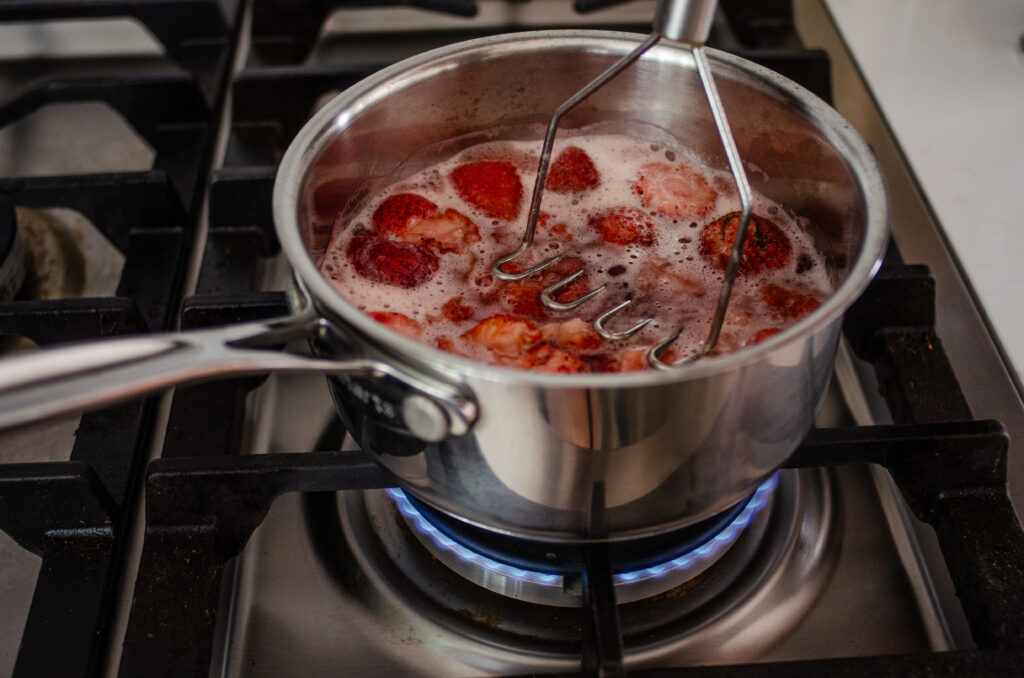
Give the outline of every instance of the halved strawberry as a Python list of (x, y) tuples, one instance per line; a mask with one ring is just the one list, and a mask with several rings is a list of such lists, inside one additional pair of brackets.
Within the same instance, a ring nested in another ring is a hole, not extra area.
[(418, 322), (400, 313), (383, 311), (368, 312), (368, 315), (378, 322), (410, 338), (417, 340), (421, 338), (422, 332), (422, 328)]
[(377, 207), (371, 219), (378, 232), (392, 235), (399, 239), (409, 242), (430, 244), (442, 252), (460, 251), (462, 244), (477, 242), (481, 239), (477, 227), (468, 217), (453, 209), (440, 210), (435, 203), (415, 193), (398, 193), (388, 197)]
[(599, 176), (596, 168), (592, 160), (586, 152), (576, 146), (569, 146), (562, 151), (551, 164), (545, 184), (547, 190), (557, 193), (572, 193), (585, 191), (596, 187), (599, 183)]
[(621, 354), (614, 369), (608, 371), (630, 372), (645, 370), (651, 368), (646, 357), (647, 349), (643, 348), (632, 349)]
[(350, 240), (346, 254), (358, 274), (372, 281), (404, 288), (413, 288), (432, 278), (439, 266), (438, 257), (425, 246), (420, 244), (391, 240), (375, 236), (356, 236)]
[(437, 214), (438, 206), (431, 201), (415, 193), (398, 193), (390, 196), (381, 202), (372, 215), (372, 222), (378, 231), (386, 233), (400, 233), (404, 231), (407, 224), (412, 217), (424, 217)]
[[(753, 274), (781, 269), (788, 262), (792, 248), (788, 238), (779, 227), (766, 218), (756, 215), (752, 215), (738, 270), (740, 274)], [(711, 263), (722, 270), (726, 268), (739, 224), (740, 212), (732, 212), (705, 226), (701, 233), (701, 241), (700, 254)]]
[(499, 357), (510, 358), (518, 358), (524, 356), (528, 349), (540, 341), (542, 337), (540, 330), (529, 320), (509, 314), (496, 314), (485, 319), (463, 334), (462, 338), (488, 349)]
[(481, 210), (490, 217), (505, 220), (512, 220), (518, 216), (523, 192), (522, 184), (515, 166), (508, 162), (494, 161), (478, 161), (457, 166), (450, 174), (451, 179), (462, 199)]
[(802, 293), (773, 284), (768, 284), (760, 289), (760, 297), (775, 317), (784, 320), (794, 320), (809, 314), (820, 306), (820, 301), (812, 295)]
[(420, 242), (432, 244), (441, 252), (456, 252), (461, 250), (462, 245), (481, 241), (477, 225), (467, 217), (454, 209), (446, 209), (445, 211), (426, 216), (410, 218), (404, 230), (396, 234), (398, 238), (411, 242)]
[(653, 245), (656, 241), (655, 226), (645, 213), (637, 209), (625, 207), (620, 207), (589, 217), (589, 225), (597, 230), (601, 237), (607, 242), (623, 245), (636, 243), (647, 246)]
[(686, 165), (670, 165), (663, 163), (652, 163), (642, 167), (633, 185), (634, 192), (639, 196), (643, 205), (671, 217), (700, 217), (705, 215), (712, 209), (717, 198), (717, 193), (700, 174)]
[(577, 317), (561, 323), (553, 323), (540, 327), (545, 340), (559, 346), (582, 351), (596, 350), (603, 342), (602, 338), (592, 328), (590, 324)]
[(561, 373), (584, 373), (589, 371), (587, 363), (579, 356), (573, 353), (542, 343), (530, 349), (528, 366), (534, 370)]

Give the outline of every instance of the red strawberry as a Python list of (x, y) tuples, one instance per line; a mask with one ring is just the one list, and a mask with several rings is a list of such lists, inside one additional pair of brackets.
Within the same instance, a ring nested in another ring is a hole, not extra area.
[(400, 313), (383, 311), (368, 312), (368, 315), (378, 322), (412, 339), (420, 339), (422, 332), (422, 327), (414, 320)]
[(389, 234), (408, 242), (429, 244), (437, 250), (443, 252), (458, 252), (463, 244), (480, 241), (480, 236), (477, 227), (469, 218), (453, 209), (440, 210), (436, 204), (414, 193), (399, 193), (388, 197), (378, 206), (372, 217), (372, 222), (380, 233)]
[(535, 370), (560, 373), (583, 373), (588, 372), (588, 367), (585, 361), (576, 354), (542, 343), (530, 349), (528, 366)]
[(481, 239), (477, 227), (468, 217), (453, 209), (447, 209), (443, 212), (423, 217), (412, 217), (403, 232), (396, 234), (400, 239), (412, 242), (429, 243), (442, 252), (459, 252), (463, 244), (477, 242)]
[[(547, 268), (533, 275), (528, 279), (504, 283), (499, 293), (501, 298), (513, 313), (541, 319), (547, 318), (549, 314), (540, 297), (542, 290), (585, 266), (579, 258), (567, 257)], [(576, 279), (566, 287), (554, 294), (554, 299), (559, 302), (568, 303), (586, 294), (590, 290), (588, 276), (584, 274)], [(519, 267), (513, 262), (507, 264), (509, 272), (515, 272)]]
[(623, 245), (637, 243), (647, 246), (653, 245), (656, 241), (653, 222), (642, 211), (633, 208), (621, 207), (590, 217), (589, 224), (598, 231), (602, 238), (607, 242)]
[(430, 200), (413, 193), (399, 193), (390, 196), (380, 203), (372, 216), (372, 222), (378, 231), (386, 233), (400, 233), (404, 231), (407, 224), (412, 217), (425, 217), (434, 215), (438, 213), (438, 206)]
[(563, 150), (555, 159), (550, 166), (549, 171), (545, 184), (545, 189), (558, 193), (570, 193), (586, 191), (595, 187), (599, 184), (599, 178), (595, 165), (586, 152), (576, 146), (570, 146)]
[(645, 370), (651, 368), (646, 357), (647, 349), (641, 348), (639, 349), (633, 349), (625, 352), (618, 358), (618, 363), (611, 371), (629, 372)]
[(462, 335), (462, 338), (489, 349), (497, 356), (510, 359), (523, 357), (530, 348), (541, 340), (541, 332), (533, 323), (528, 320), (508, 314), (497, 314), (487, 318)]
[(782, 331), (782, 328), (774, 327), (770, 328), (767, 328), (760, 330), (750, 337), (745, 344), (745, 346), (752, 346), (757, 344), (772, 336), (776, 335)]
[(508, 162), (494, 161), (478, 161), (457, 166), (451, 173), (451, 178), (461, 198), (468, 203), (478, 208), (490, 217), (505, 220), (512, 220), (518, 216), (523, 192), (522, 184), (515, 166)]
[(600, 347), (603, 342), (602, 338), (592, 328), (590, 324), (577, 317), (561, 323), (554, 323), (541, 327), (545, 340), (564, 348), (570, 348), (581, 351), (595, 350)]
[(449, 320), (453, 322), (460, 322), (468, 319), (472, 317), (473, 311), (471, 307), (465, 303), (461, 296), (456, 296), (445, 302), (442, 307), (442, 314)]
[[(754, 274), (764, 271), (778, 270), (785, 266), (790, 257), (791, 247), (789, 240), (779, 227), (764, 217), (752, 215), (738, 270), (740, 274)], [(726, 268), (739, 224), (740, 212), (732, 212), (705, 226), (701, 234), (700, 254), (711, 263), (722, 270)]]
[(809, 314), (820, 306), (820, 302), (813, 296), (801, 293), (772, 284), (768, 284), (761, 288), (760, 295), (762, 300), (776, 317), (785, 320), (794, 320)]
[[(538, 273), (535, 277), (542, 287), (546, 287), (564, 278), (581, 269), (585, 269), (584, 261), (574, 257), (565, 257), (546, 269)], [(570, 302), (586, 294), (590, 289), (588, 275), (585, 273), (567, 286), (558, 291), (554, 296), (555, 300), (564, 303)]]
[(414, 288), (432, 277), (439, 267), (438, 257), (425, 246), (419, 244), (390, 240), (374, 236), (356, 236), (350, 240), (346, 254), (358, 274), (372, 281), (404, 288)]
[(573, 236), (568, 231), (568, 226), (562, 222), (554, 223), (550, 215), (544, 212), (540, 212), (538, 216), (537, 227), (538, 233), (544, 233), (550, 236), (552, 240), (565, 242), (569, 242), (573, 240)]
[(502, 300), (513, 313), (534, 318), (546, 318), (548, 313), (539, 298), (544, 286), (533, 280), (522, 280), (505, 283), (499, 293)]

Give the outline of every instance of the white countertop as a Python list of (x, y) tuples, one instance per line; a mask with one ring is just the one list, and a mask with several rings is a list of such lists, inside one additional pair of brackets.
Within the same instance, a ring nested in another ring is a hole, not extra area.
[(1024, 2), (1016, 0), (824, 0), (900, 146), (955, 255), (960, 262), (993, 329), (1013, 365), (1018, 380), (1024, 380), (1024, 122)]

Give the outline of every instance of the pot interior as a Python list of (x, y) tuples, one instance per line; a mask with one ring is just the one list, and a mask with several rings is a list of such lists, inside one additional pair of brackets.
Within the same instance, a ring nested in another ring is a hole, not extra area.
[[(308, 263), (318, 260), (337, 225), (346, 229), (366, 199), (385, 186), (474, 144), (497, 139), (541, 139), (551, 111), (637, 44), (638, 36), (588, 32), (506, 35), (447, 48), (386, 69), (336, 98), (307, 126), (308, 146), (298, 182), (297, 229), (308, 260), (297, 267), (301, 278), (309, 277)], [(825, 260), (835, 290), (841, 287), (859, 258), (879, 257), (881, 246), (865, 247), (866, 240), (885, 237), (868, 229), (885, 230), (868, 213), (870, 203), (884, 203), (884, 189), (865, 180), (863, 149), (849, 147), (846, 124), (824, 103), (782, 77), (731, 56), (709, 50), (717, 85), (752, 187), (784, 207), (806, 228)], [(727, 162), (688, 49), (661, 44), (567, 115), (559, 129), (629, 133), (671, 147), (683, 146), (711, 167), (728, 170)], [(857, 268), (873, 269), (870, 260)]]

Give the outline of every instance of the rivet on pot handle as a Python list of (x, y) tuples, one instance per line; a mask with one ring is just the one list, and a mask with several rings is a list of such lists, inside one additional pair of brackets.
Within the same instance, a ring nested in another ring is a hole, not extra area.
[(272, 320), (243, 323), (214, 329), (123, 337), (53, 348), (0, 360), (0, 428), (9, 428), (84, 409), (90, 409), (139, 396), (175, 385), (224, 377), (275, 372), (308, 373), (370, 377), (390, 376), (411, 390), (400, 407), (408, 431), (429, 442), (468, 432), (477, 417), (477, 406), (469, 390), (375, 357), (358, 356), (348, 359), (325, 359), (285, 352), (276, 347), (293, 340), (311, 337), (322, 332), (329, 323), (309, 309), (292, 316)]

